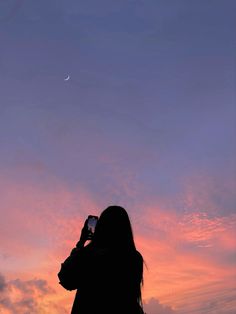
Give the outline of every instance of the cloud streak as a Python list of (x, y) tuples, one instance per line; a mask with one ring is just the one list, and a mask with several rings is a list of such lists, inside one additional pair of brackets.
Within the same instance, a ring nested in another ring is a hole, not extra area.
[[(145, 270), (143, 296), (149, 310), (156, 308), (161, 312), (184, 311), (195, 308), (199, 314), (204, 304), (209, 302), (217, 294), (221, 302), (216, 302), (213, 309), (220, 309), (222, 304), (230, 308), (232, 301), (226, 298), (229, 293), (226, 286), (232, 283), (232, 278), (236, 275), (234, 267), (233, 256), (235, 249), (235, 231), (236, 219), (233, 213), (223, 216), (213, 212), (212, 199), (206, 195), (204, 199), (205, 209), (210, 208), (210, 212), (198, 210), (193, 197), (194, 190), (192, 188), (191, 209), (180, 214), (169, 200), (151, 200), (148, 204), (134, 203), (128, 208), (134, 226), (135, 236), (137, 247), (143, 254), (147, 266)], [(7, 285), (4, 277), (0, 277), (0, 286), (2, 290), (9, 289), (10, 285), (14, 291), (32, 295), (35, 289), (42, 294), (50, 294), (43, 282), (25, 279), (26, 273), (30, 272), (34, 276), (42, 274), (45, 280), (52, 286), (56, 288), (57, 294), (56, 302), (61, 304), (61, 311), (71, 308), (72, 296), (66, 292), (61, 290), (55, 275), (60, 265), (77, 241), (83, 221), (88, 213), (88, 208), (98, 209), (99, 205), (85, 188), (72, 189), (63, 183), (52, 178), (46, 186), (26, 181), (19, 183), (5, 179), (0, 182), (3, 193), (2, 203), (5, 213), (5, 221), (0, 223), (3, 231), (1, 239), (1, 245), (5, 258), (0, 257), (1, 268), (6, 269), (6, 274), (12, 278)], [(17, 306), (24, 308), (34, 308), (38, 306), (30, 299), (21, 298)], [(12, 306), (12, 298), (7, 297), (2, 302), (6, 308)], [(4, 226), (6, 222), (10, 225), (16, 225), (14, 229), (7, 230)], [(153, 301), (149, 302), (151, 298), (161, 301), (159, 305)], [(18, 281), (14, 279), (13, 272), (20, 276)], [(128, 180), (126, 187), (128, 191), (132, 185)], [(182, 199), (185, 205), (185, 199), (189, 199), (187, 194)], [(232, 255), (232, 262), (228, 261)], [(183, 297), (189, 293), (190, 297)], [(27, 261), (24, 260), (27, 253)]]

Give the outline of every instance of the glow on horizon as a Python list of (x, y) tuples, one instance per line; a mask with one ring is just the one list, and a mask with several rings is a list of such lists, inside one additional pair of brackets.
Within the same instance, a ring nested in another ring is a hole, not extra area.
[[(235, 270), (234, 265), (229, 265), (225, 268), (220, 254), (227, 255), (236, 250), (235, 229), (236, 216), (232, 214), (229, 218), (209, 218), (205, 213), (197, 212), (180, 216), (174, 209), (167, 211), (157, 205), (147, 206), (139, 204), (142, 208), (141, 222), (131, 207), (130, 212), (137, 247), (143, 255), (147, 266), (144, 272), (145, 283), (143, 290), (143, 296), (145, 303), (152, 298), (156, 298), (162, 303), (170, 306), (176, 311), (186, 309), (200, 300), (203, 290), (205, 295), (202, 299), (211, 300), (211, 295), (220, 294), (219, 289), (226, 291), (234, 285)], [(25, 291), (18, 287), (14, 287), (14, 278), (19, 278), (23, 283), (31, 280), (33, 273), (33, 278), (43, 279), (48, 287), (47, 294), (32, 292), (36, 303), (44, 297), (44, 302), (62, 302), (63, 306), (67, 307), (71, 304), (74, 293), (69, 293), (63, 290), (58, 284), (56, 274), (60, 264), (77, 241), (82, 223), (87, 211), (87, 205), (91, 208), (99, 208), (99, 206), (83, 192), (78, 195), (75, 191), (71, 192), (64, 186), (56, 185), (49, 191), (44, 186), (18, 185), (4, 182), (4, 189), (9, 192), (5, 196), (6, 204), (15, 211), (13, 216), (9, 209), (5, 215), (5, 222), (9, 225), (15, 225), (14, 221), (17, 221), (17, 227), (4, 232), (6, 236), (1, 238), (1, 246), (6, 255), (5, 260), (1, 260), (1, 268), (5, 267), (5, 274), (12, 286), (10, 296), (12, 300), (23, 297)], [(40, 201), (40, 211), (32, 211), (32, 207)], [(63, 211), (64, 206), (70, 207), (71, 212), (67, 214)], [(82, 205), (78, 212), (77, 208), (78, 200)], [(185, 298), (187, 294), (191, 295), (191, 301)], [(196, 293), (196, 301), (193, 294)], [(13, 237), (18, 240), (12, 241)], [(8, 261), (8, 265), (4, 261)]]

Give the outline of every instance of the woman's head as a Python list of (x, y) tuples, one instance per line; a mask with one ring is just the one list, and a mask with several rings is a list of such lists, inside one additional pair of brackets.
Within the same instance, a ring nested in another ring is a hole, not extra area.
[(104, 210), (101, 214), (97, 223), (93, 239), (93, 243), (99, 246), (103, 246), (112, 248), (113, 247), (115, 248), (120, 247), (124, 249), (135, 249), (135, 246), (133, 236), (132, 229), (130, 221), (128, 214), (124, 208), (119, 206), (110, 206)]

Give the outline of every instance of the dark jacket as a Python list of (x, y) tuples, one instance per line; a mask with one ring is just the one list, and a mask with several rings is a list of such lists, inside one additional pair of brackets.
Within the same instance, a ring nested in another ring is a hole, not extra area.
[(83, 248), (72, 250), (71, 254), (62, 265), (58, 275), (61, 285), (68, 290), (77, 290), (71, 314), (128, 314), (138, 314), (142, 313), (139, 301), (140, 286), (142, 278), (143, 264), (143, 260), (141, 255), (138, 251), (128, 252), (119, 251), (111, 249), (95, 249), (91, 244)]

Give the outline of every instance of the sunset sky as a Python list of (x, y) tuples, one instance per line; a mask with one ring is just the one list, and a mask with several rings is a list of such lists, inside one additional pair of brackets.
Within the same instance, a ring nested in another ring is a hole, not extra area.
[(236, 308), (236, 126), (236, 1), (231, 0), (51, 0), (0, 0), (0, 261), (0, 314), (69, 314), (75, 292), (66, 291), (59, 285), (57, 276), (60, 266), (78, 240), (83, 223), (89, 213), (98, 215), (111, 203), (125, 207), (130, 215), (137, 248), (143, 255), (145, 262), (143, 298), (147, 314), (236, 314)]

